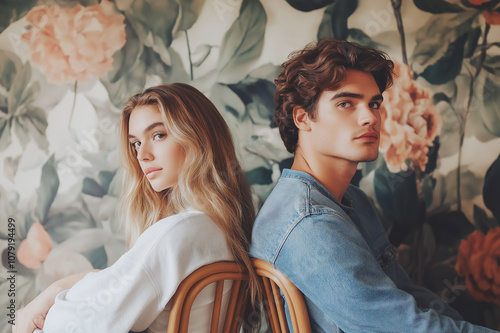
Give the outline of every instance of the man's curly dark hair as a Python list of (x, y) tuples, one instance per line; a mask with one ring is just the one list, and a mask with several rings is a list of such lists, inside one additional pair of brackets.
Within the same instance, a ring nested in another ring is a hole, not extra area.
[(392, 85), (394, 65), (386, 54), (373, 48), (342, 40), (325, 39), (308, 45), (304, 49), (293, 54), (289, 60), (282, 64), (283, 70), (275, 81), (276, 86), (275, 99), (276, 107), (274, 115), (274, 120), (279, 129), (281, 137), (288, 151), (294, 153), (297, 147), (298, 131), (293, 118), (293, 109), (298, 106), (302, 108), (314, 119), (316, 111), (317, 102), (322, 92), (326, 90), (338, 90), (346, 80), (346, 70), (358, 70), (372, 74), (379, 88), (381, 93)]

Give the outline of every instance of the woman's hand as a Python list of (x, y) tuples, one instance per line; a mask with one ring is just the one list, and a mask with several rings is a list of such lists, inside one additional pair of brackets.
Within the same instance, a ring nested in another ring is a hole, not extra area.
[[(63, 290), (70, 289), (75, 284), (86, 276), (90, 272), (88, 271), (75, 274), (64, 278), (55, 282), (51, 285), (23, 308), (17, 311), (16, 316), (16, 325), (13, 325), (13, 333), (32, 333), (37, 328), (42, 329), (44, 324), (46, 315), (54, 303), (56, 295)], [(91, 272), (96, 272), (100, 270), (92, 270)]]
[(13, 333), (32, 333), (37, 328), (42, 329), (44, 324), (45, 318), (49, 310), (54, 303), (55, 298), (58, 293), (64, 289), (61, 283), (55, 282), (40, 294), (33, 300), (23, 308), (17, 311), (16, 316), (16, 324), (12, 326), (13, 328)]

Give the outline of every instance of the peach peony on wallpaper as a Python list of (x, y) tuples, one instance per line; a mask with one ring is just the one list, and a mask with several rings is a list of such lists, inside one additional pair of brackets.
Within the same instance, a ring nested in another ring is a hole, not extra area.
[[(28, 0), (0, 2), (0, 250), (2, 254), (0, 289), (0, 307), (5, 310), (0, 319), (0, 333), (10, 332), (8, 305), (23, 306), (54, 281), (72, 273), (111, 266), (126, 249), (121, 222), (115, 211), (120, 193), (120, 171), (117, 152), (117, 129), (120, 110), (128, 97), (152, 85), (181, 81), (196, 86), (214, 102), (230, 126), (258, 208), (264, 202), (280, 175), (282, 169), (291, 165), (292, 157), (284, 148), (272, 118), (275, 77), (289, 54), (320, 38), (343, 38), (383, 50), (394, 60), (398, 77), (393, 87), (384, 93), (380, 155), (376, 161), (361, 165), (353, 181), (373, 199), (392, 243), (398, 247), (398, 259), (416, 283), (431, 289), (471, 322), (500, 330), (500, 0), (97, 0)], [(15, 296), (9, 294), (14, 279)]]

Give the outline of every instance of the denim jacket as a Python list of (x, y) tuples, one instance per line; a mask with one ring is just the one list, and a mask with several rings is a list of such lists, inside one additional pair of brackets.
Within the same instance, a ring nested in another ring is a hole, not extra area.
[(373, 206), (367, 196), (359, 189), (350, 184), (340, 204), (317, 180), (307, 173), (285, 169), (277, 185), (259, 212), (254, 226), (250, 251), (252, 256), (266, 260), (286, 275), (304, 294), (313, 332), (447, 332), (490, 332), (494, 331), (462, 321), (460, 315), (433, 293), (426, 289), (413, 284), (404, 270), (396, 261), (396, 249), (391, 245)]

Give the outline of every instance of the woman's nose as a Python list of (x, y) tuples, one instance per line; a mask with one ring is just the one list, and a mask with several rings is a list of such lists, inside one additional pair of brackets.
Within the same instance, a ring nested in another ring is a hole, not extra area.
[(154, 159), (154, 155), (153, 155), (149, 146), (147, 145), (149, 144), (142, 144), (139, 149), (137, 155), (138, 160), (143, 161), (150, 161)]

